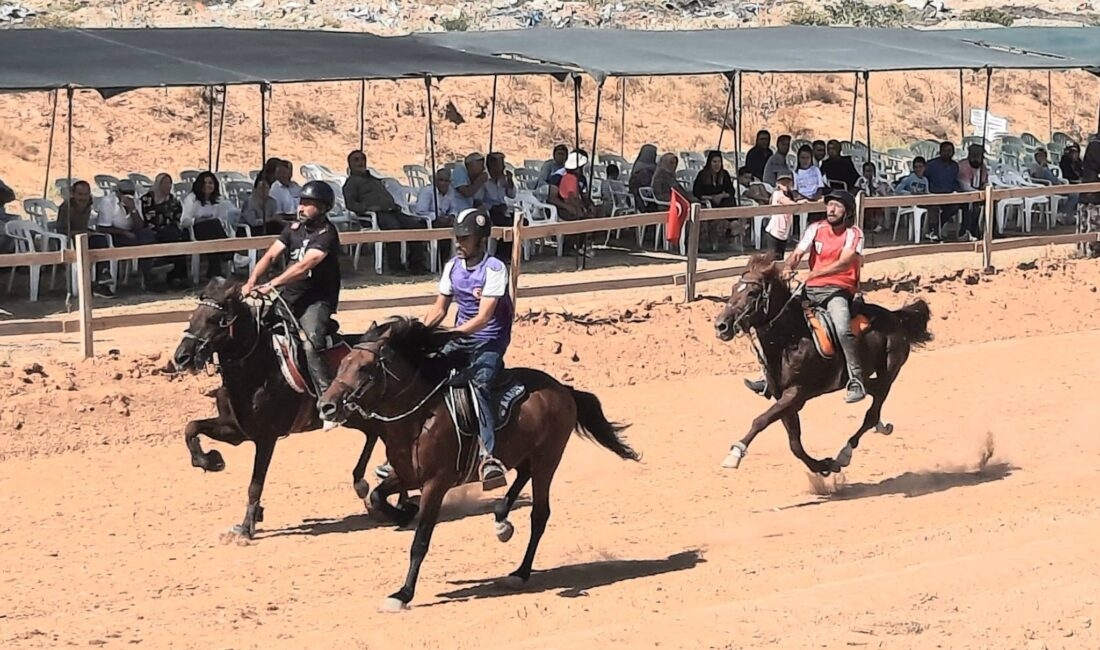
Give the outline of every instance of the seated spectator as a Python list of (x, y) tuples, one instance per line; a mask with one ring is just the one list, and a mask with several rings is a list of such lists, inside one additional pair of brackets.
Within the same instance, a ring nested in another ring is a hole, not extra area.
[(485, 158), (481, 153), (475, 152), (466, 156), (463, 164), (455, 167), (452, 173), (452, 186), (456, 192), (457, 210), (460, 211), (475, 207), (482, 189), (489, 180), (489, 176), (485, 164)]
[(815, 140), (812, 144), (812, 153), (814, 165), (820, 167), (821, 164), (827, 156), (827, 143), (823, 140)]
[[(86, 181), (76, 181), (71, 185), (69, 198), (63, 202), (59, 208), (56, 226), (58, 232), (66, 235), (72, 240), (78, 234), (88, 234), (88, 247), (94, 249), (101, 249), (110, 247), (110, 240), (106, 235), (90, 230), (93, 204), (90, 186)], [(114, 298), (115, 295), (110, 286), (112, 282), (109, 262), (101, 262), (96, 264), (96, 279), (93, 286), (93, 294), (102, 298)]]
[[(1068, 184), (1068, 181), (1055, 175), (1050, 168), (1048, 154), (1045, 149), (1039, 148), (1034, 152), (1034, 164), (1028, 169), (1031, 179), (1045, 181), (1053, 186)], [(1066, 199), (1060, 207), (1059, 221), (1066, 224), (1076, 224), (1076, 216), (1079, 199), (1079, 194), (1066, 194)]]
[(745, 165), (738, 170), (737, 184), (740, 192), (739, 199), (751, 201), (757, 204), (769, 204), (771, 196), (761, 185), (757, 184), (750, 170)]
[(765, 174), (765, 168), (773, 153), (770, 147), (771, 141), (771, 134), (766, 130), (762, 130), (757, 133), (755, 144), (746, 154), (745, 165), (752, 174), (755, 179), (763, 179)]
[(795, 190), (798, 196), (809, 201), (816, 201), (824, 195), (827, 188), (824, 176), (818, 166), (814, 164), (814, 156), (812, 148), (805, 145), (799, 148), (797, 169), (793, 173)]
[[(184, 198), (181, 226), (192, 230), (195, 240), (202, 241), (228, 238), (225, 226), (228, 220), (230, 202), (220, 197), (220, 188), (217, 178), (209, 171), (203, 171), (196, 179), (189, 194)], [(211, 279), (222, 275), (222, 264), (225, 258), (225, 254), (216, 253), (204, 255), (207, 270), (206, 277)]]
[[(886, 196), (892, 193), (888, 184), (880, 180), (877, 175), (877, 169), (873, 162), (867, 161), (862, 168), (862, 175), (856, 185), (856, 189), (868, 197)], [(885, 210), (881, 208), (867, 208), (864, 212), (864, 229), (877, 233), (885, 231)]]
[(620, 169), (615, 163), (608, 163), (605, 168), (605, 180), (600, 186), (600, 216), (607, 217), (611, 216), (616, 207), (623, 207), (623, 201), (620, 197), (627, 194), (627, 191), (620, 179)]
[(494, 225), (501, 226), (512, 226), (512, 221), (508, 200), (516, 197), (516, 188), (512, 173), (506, 169), (504, 153), (495, 152), (489, 154), (486, 160), (486, 169), (488, 177), (476, 198), (476, 204), (488, 212)]
[(639, 211), (649, 211), (655, 209), (641, 200), (639, 189), (643, 187), (651, 187), (654, 174), (657, 167), (657, 147), (652, 144), (645, 144), (641, 148), (631, 168), (631, 173), (628, 183), (628, 188)]
[[(945, 141), (940, 144), (939, 156), (926, 164), (925, 171), (925, 176), (928, 182), (929, 192), (933, 194), (944, 194), (957, 192), (959, 188), (959, 164), (954, 159), (955, 151), (954, 146), (951, 142)], [(952, 222), (960, 207), (956, 205), (944, 205), (942, 206), (929, 206), (927, 223), (925, 227), (929, 241), (938, 242), (942, 234), (943, 226)]]
[(586, 196), (587, 184), (583, 171), (588, 162), (585, 152), (578, 150), (569, 154), (563, 168), (554, 174), (550, 181), (548, 202), (557, 207), (559, 219), (566, 221), (572, 221), (589, 218), (593, 216), (591, 203)]
[[(365, 152), (360, 151), (352, 151), (347, 158), (349, 174), (343, 186), (343, 192), (346, 207), (361, 219), (369, 219), (369, 214), (373, 214), (376, 220), (375, 225), (381, 230), (413, 229), (426, 228), (426, 223), (420, 218), (404, 214), (381, 180), (373, 176), (367, 168)], [(427, 273), (426, 259), (426, 244), (422, 242), (408, 242), (407, 246), (409, 265), (408, 270), (414, 273)], [(406, 271), (400, 256), (401, 247), (399, 242), (391, 242), (384, 245), (386, 260), (391, 272), (401, 273)]]
[(532, 183), (530, 189), (534, 190), (550, 184), (550, 179), (559, 171), (563, 168), (570, 151), (567, 146), (563, 144), (558, 144), (553, 149), (551, 159), (546, 161), (539, 170), (538, 176)]
[(712, 207), (732, 207), (736, 206), (735, 193), (732, 180), (729, 174), (724, 168), (724, 161), (720, 151), (709, 151), (707, 155), (706, 163), (696, 176), (693, 184), (692, 193), (701, 201), (708, 201)]
[(779, 173), (784, 172), (791, 173), (787, 160), (787, 156), (790, 152), (791, 136), (787, 135), (783, 135), (778, 138), (777, 143), (776, 152), (771, 156), (767, 160), (762, 178), (763, 182), (773, 187)]
[[(182, 217), (182, 205), (172, 191), (173, 181), (172, 177), (164, 172), (156, 176), (152, 188), (141, 197), (138, 207), (146, 228), (154, 232), (158, 243), (178, 243), (186, 240), (180, 225)], [(189, 285), (186, 256), (179, 255), (168, 259), (172, 267), (166, 278), (169, 288), (181, 287)]]
[(860, 176), (853, 163), (851, 157), (842, 155), (841, 143), (835, 139), (829, 141), (827, 145), (827, 156), (821, 163), (820, 169), (831, 184), (842, 183), (844, 189), (853, 190)]
[[(1081, 162), (1081, 174), (1080, 178), (1082, 183), (1095, 183), (1100, 182), (1100, 140), (1094, 139), (1087, 145), (1084, 156)], [(1086, 207), (1085, 218), (1079, 223), (1079, 229), (1093, 233), (1100, 232), (1100, 191), (1081, 194), (1080, 203)], [(1093, 258), (1100, 257), (1100, 243), (1091, 241), (1088, 245), (1089, 256)]]
[(1081, 182), (1081, 176), (1083, 169), (1079, 145), (1071, 143), (1064, 151), (1059, 164), (1062, 174), (1062, 178), (1068, 183), (1076, 183)]
[(457, 212), (455, 192), (451, 186), (452, 178), (451, 171), (445, 168), (441, 168), (434, 174), (433, 183), (420, 188), (416, 197), (415, 210), (417, 216), (432, 224), (432, 228), (451, 228)]
[(8, 214), (5, 209), (6, 204), (16, 199), (15, 192), (0, 179), (0, 254), (11, 252), (14, 248), (14, 244), (7, 236), (3, 227), (3, 224), (16, 218), (15, 215)]
[[(968, 158), (958, 165), (959, 169), (958, 185), (961, 192), (983, 191), (989, 182), (988, 169), (985, 163), (985, 151), (981, 145), (971, 145), (968, 149)], [(958, 238), (967, 241), (977, 241), (982, 238), (979, 226), (981, 211), (983, 207), (983, 202), (974, 202), (970, 204), (962, 206), (963, 216)]]
[(660, 159), (657, 169), (654, 173), (651, 186), (655, 198), (659, 201), (666, 203), (671, 202), (671, 193), (674, 188), (690, 201), (695, 203), (696, 199), (691, 191), (687, 190), (676, 178), (676, 171), (679, 161), (677, 155), (670, 153), (665, 153)]
[(926, 161), (922, 156), (916, 156), (911, 163), (911, 173), (899, 181), (893, 190), (897, 194), (927, 194), (929, 191), (929, 185), (928, 181), (925, 177)]
[(278, 214), (288, 221), (294, 221), (297, 217), (298, 199), (301, 189), (299, 185), (292, 180), (293, 169), (291, 163), (285, 160), (279, 160), (275, 167), (275, 182), (269, 182), (270, 188), (270, 195), (275, 201), (278, 207)]
[[(128, 179), (122, 179), (117, 185), (114, 193), (106, 195), (101, 202), (97, 222), (97, 231), (112, 236), (115, 247), (126, 247), (152, 244), (156, 242), (156, 233), (145, 225), (136, 200), (134, 183)], [(154, 258), (150, 257), (138, 258), (138, 266), (142, 276), (143, 286), (147, 291), (159, 290), (152, 273)]]
[(271, 188), (263, 175), (259, 175), (254, 182), (254, 187), (241, 211), (240, 222), (249, 226), (253, 236), (281, 234), (286, 224), (290, 223), (282, 214), (277, 200), (271, 196)]

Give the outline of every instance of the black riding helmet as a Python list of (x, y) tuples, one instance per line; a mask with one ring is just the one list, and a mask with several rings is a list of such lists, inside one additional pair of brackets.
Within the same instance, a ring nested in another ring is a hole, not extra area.
[(831, 201), (836, 201), (841, 203), (845, 208), (845, 219), (855, 219), (856, 215), (856, 203), (852, 194), (846, 190), (840, 189), (833, 189), (825, 197), (825, 203), (827, 204)]
[(453, 234), (456, 239), (467, 236), (476, 235), (487, 239), (491, 234), (492, 228), (492, 224), (488, 215), (484, 210), (475, 208), (470, 208), (463, 211), (455, 218), (453, 228)]
[(330, 185), (326, 182), (317, 180), (313, 180), (306, 183), (302, 188), (300, 193), (299, 200), (311, 200), (319, 203), (325, 206), (326, 212), (332, 209), (335, 205), (336, 200), (334, 191)]

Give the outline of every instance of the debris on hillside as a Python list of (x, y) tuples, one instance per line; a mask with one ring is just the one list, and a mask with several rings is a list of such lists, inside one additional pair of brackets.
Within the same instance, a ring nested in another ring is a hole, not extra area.
[(37, 14), (34, 10), (19, 4), (5, 2), (0, 4), (0, 25), (9, 25), (22, 24), (28, 19), (36, 16)]

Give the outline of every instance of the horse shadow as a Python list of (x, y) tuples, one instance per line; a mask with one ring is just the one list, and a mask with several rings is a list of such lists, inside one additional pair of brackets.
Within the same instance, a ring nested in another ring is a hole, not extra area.
[(833, 502), (894, 495), (914, 498), (958, 488), (971, 487), (1004, 479), (1010, 476), (1018, 467), (1006, 462), (989, 463), (977, 469), (949, 469), (908, 472), (873, 483), (841, 483), (831, 486), (815, 475), (810, 477), (812, 487), (817, 494), (816, 499), (780, 508), (785, 509), (808, 507)]
[[(314, 536), (358, 532), (382, 528), (398, 528), (394, 523), (377, 515), (366, 513), (357, 513), (339, 518), (306, 518), (299, 524), (258, 534), (257, 539), (273, 538), (289, 536)], [(478, 516), (492, 513), (499, 499), (483, 499), (474, 501), (463, 499), (452, 503), (446, 503), (440, 511), (439, 523), (462, 520), (468, 517)], [(519, 497), (510, 512), (533, 505), (531, 499), (527, 497)], [(410, 498), (413, 503), (419, 503), (419, 494)], [(418, 520), (414, 520), (406, 529), (414, 529)]]
[(531, 594), (559, 590), (558, 596), (568, 598), (587, 596), (590, 590), (624, 581), (692, 569), (705, 561), (699, 548), (670, 555), (666, 558), (639, 560), (605, 560), (562, 566), (550, 569), (534, 571), (528, 583), (519, 589), (513, 589), (500, 585), (497, 578), (452, 581), (448, 583), (461, 588), (436, 595), (443, 600), (434, 604), (477, 599), (495, 598), (520, 593)]

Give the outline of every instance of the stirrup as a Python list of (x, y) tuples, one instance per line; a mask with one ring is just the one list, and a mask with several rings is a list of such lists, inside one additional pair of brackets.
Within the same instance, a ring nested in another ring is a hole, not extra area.
[(490, 456), (482, 459), (479, 470), (479, 477), (481, 481), (483, 490), (491, 490), (506, 486), (507, 482), (504, 465), (495, 458)]
[(855, 403), (864, 399), (867, 395), (866, 390), (862, 382), (856, 379), (851, 379), (847, 385), (847, 393), (845, 397), (845, 403)]
[(765, 397), (770, 397), (770, 392), (768, 388), (768, 384), (766, 379), (756, 380), (751, 380), (746, 378), (744, 381), (745, 386), (755, 393)]

